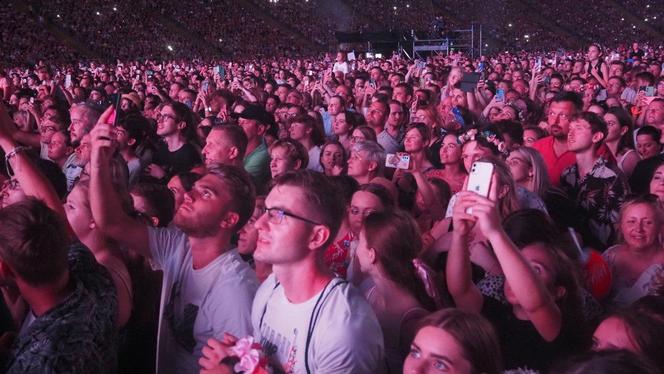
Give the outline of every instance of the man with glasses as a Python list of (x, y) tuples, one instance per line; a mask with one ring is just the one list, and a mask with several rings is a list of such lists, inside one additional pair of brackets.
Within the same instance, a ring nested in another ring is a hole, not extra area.
[(90, 191), (90, 200), (93, 217), (98, 228), (122, 245), (150, 259), (153, 265), (164, 271), (158, 339), (157, 373), (192, 373), (200, 370), (197, 361), (209, 336), (220, 336), (227, 332), (241, 337), (251, 333), (251, 305), (257, 286), (255, 274), (231, 243), (231, 237), (249, 220), (254, 208), (254, 190), (248, 175), (240, 168), (229, 166), (208, 167), (207, 173), (195, 183), (192, 191), (187, 193), (173, 220), (175, 228), (152, 228), (127, 216), (122, 210), (118, 195), (113, 190), (110, 171), (113, 132), (110, 126), (99, 123), (92, 132), (92, 153)]
[(188, 129), (193, 125), (193, 116), (190, 109), (184, 104), (177, 102), (172, 102), (161, 107), (161, 111), (157, 116), (157, 124), (156, 133), (162, 139), (163, 143), (157, 150), (152, 164), (148, 165), (146, 169), (147, 174), (158, 180), (167, 180), (173, 175), (183, 172), (187, 172), (194, 166), (198, 165), (201, 161), (199, 152), (196, 148), (190, 141), (191, 139), (186, 134), (194, 132)]
[[(285, 174), (276, 180), (276, 184), (265, 200), (266, 212), (254, 223), (259, 233), (254, 259), (272, 265), (273, 272), (258, 289), (252, 310), (253, 335), (261, 344), (272, 366), (288, 373), (381, 373), (383, 364), (383, 336), (374, 312), (358, 291), (344, 280), (334, 277), (323, 262), (323, 253), (335, 237), (344, 213), (344, 207), (338, 192), (324, 175), (307, 170)], [(204, 369), (212, 369), (220, 365), (217, 354), (222, 344), (212, 339), (205, 358), (200, 361)]]
[(533, 144), (533, 148), (539, 151), (545, 162), (550, 179), (553, 185), (558, 186), (560, 182), (560, 175), (566, 168), (574, 164), (576, 160), (574, 153), (568, 151), (567, 135), (568, 135), (570, 119), (579, 112), (581, 111), (583, 103), (579, 95), (573, 92), (563, 91), (556, 95), (553, 99), (550, 106), (547, 118), (548, 131), (550, 135), (537, 141)]

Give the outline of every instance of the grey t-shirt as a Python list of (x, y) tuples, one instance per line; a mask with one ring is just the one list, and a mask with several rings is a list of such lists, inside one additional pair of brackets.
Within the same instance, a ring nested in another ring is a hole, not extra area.
[[(333, 279), (322, 291), (307, 301), (298, 304), (292, 303), (286, 298), (283, 287), (278, 285), (274, 273), (266, 279), (257, 292), (252, 311), (252, 322), (254, 329), (254, 337), (260, 341), (270, 359), (271, 364), (281, 368), (287, 373), (307, 373), (305, 362), (305, 352), (308, 356), (309, 373), (344, 373), (365, 374), (383, 373), (385, 365), (384, 358), (383, 335), (376, 317), (371, 307), (357, 290), (348, 283), (338, 278)], [(311, 335), (309, 349), (305, 349), (308, 335)]]
[(242, 260), (236, 249), (229, 250), (201, 269), (193, 269), (192, 256), (188, 238), (183, 232), (172, 228), (149, 228), (149, 242), (154, 266), (164, 271), (160, 312), (157, 361), (157, 373), (199, 373), (198, 360), (201, 356), (201, 351), (211, 337), (221, 339), (226, 331), (240, 338), (251, 334), (251, 306), (258, 284), (255, 273), (246, 262)]

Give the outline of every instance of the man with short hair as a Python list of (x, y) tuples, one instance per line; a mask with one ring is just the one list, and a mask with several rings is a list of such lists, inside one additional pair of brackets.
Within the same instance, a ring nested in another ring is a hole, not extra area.
[(397, 101), (409, 107), (410, 107), (412, 101), (414, 90), (413, 92), (413, 88), (410, 84), (403, 82), (399, 82), (394, 88), (393, 92), (392, 99)]
[(101, 114), (97, 109), (87, 103), (73, 104), (70, 110), (70, 117), (71, 123), (67, 130), (69, 130), (72, 144), (76, 147), (80, 142), (81, 138), (92, 129)]
[(403, 138), (405, 134), (404, 127), (407, 119), (405, 114), (405, 105), (397, 100), (393, 100), (389, 102), (389, 114), (385, 123), (384, 130), (377, 134), (377, 141), (388, 154), (397, 152), (402, 149)]
[(620, 205), (629, 190), (623, 175), (615, 164), (599, 155), (597, 151), (604, 141), (608, 132), (606, 123), (602, 118), (591, 112), (584, 112), (574, 117), (569, 124), (568, 141), (568, 149), (575, 157), (575, 162), (563, 171), (560, 181), (560, 186), (576, 204), (582, 219), (581, 232), (585, 245), (601, 250), (606, 249), (608, 245), (615, 242), (616, 231), (615, 225), (618, 220)]
[(389, 111), (389, 107), (385, 101), (378, 100), (374, 100), (370, 105), (365, 116), (366, 121), (368, 126), (374, 130), (376, 134), (380, 134), (384, 129), (386, 120), (387, 120)]
[(95, 259), (88, 249), (80, 245), (69, 245), (69, 235), (62, 219), (42, 202), (32, 197), (0, 209), (0, 277), (3, 285), (14, 284), (29, 308), (3, 371), (7, 373), (62, 372), (75, 373), (112, 373), (117, 363), (117, 331), (115, 325), (117, 306), (116, 292), (109, 273)]
[[(649, 125), (657, 128), (664, 133), (664, 99), (660, 98), (656, 98), (650, 102), (645, 111), (644, 125)], [(661, 143), (664, 139), (660, 139)]]
[(574, 92), (563, 91), (555, 96), (551, 103), (547, 117), (547, 122), (548, 131), (550, 135), (537, 141), (533, 144), (533, 148), (539, 151), (542, 156), (547, 167), (548, 174), (553, 185), (559, 185), (561, 172), (575, 162), (575, 157), (574, 153), (568, 151), (568, 146), (567, 139), (570, 119), (580, 111), (583, 105), (580, 97)]
[[(340, 194), (326, 176), (320, 173), (305, 170), (283, 174), (265, 200), (266, 212), (255, 223), (258, 233), (257, 247), (254, 256), (256, 260), (272, 265), (273, 273), (264, 281), (256, 295), (252, 310), (252, 321), (256, 340), (261, 343), (272, 367), (287, 373), (368, 374), (381, 373), (384, 366), (383, 347), (383, 334), (372, 309), (356, 288), (340, 278), (335, 278), (324, 263), (323, 254), (336, 235), (345, 211)], [(215, 355), (210, 348), (201, 362), (204, 369), (213, 369), (221, 364), (211, 357)], [(219, 342), (211, 341), (211, 345), (218, 346)]]
[(247, 137), (247, 145), (244, 156), (244, 168), (251, 176), (258, 191), (262, 191), (263, 188), (270, 179), (269, 161), (269, 156), (267, 146), (264, 139), (264, 135), (270, 127), (277, 126), (274, 122), (274, 117), (258, 105), (250, 105), (245, 108), (243, 112), (236, 114), (239, 126), (243, 129)]
[(244, 165), (243, 161), (247, 146), (247, 137), (244, 131), (240, 126), (232, 124), (225, 124), (227, 125), (214, 126), (206, 138), (206, 142), (202, 152), (205, 164), (210, 165), (216, 164), (229, 165), (240, 167)]
[(386, 154), (383, 148), (378, 143), (371, 141), (366, 141), (357, 143), (352, 146), (348, 163), (348, 175), (354, 178), (360, 185), (368, 183), (377, 177), (382, 177), (384, 169)]
[(178, 209), (173, 220), (175, 227), (165, 228), (153, 228), (131, 218), (122, 211), (118, 195), (113, 192), (109, 167), (112, 152), (111, 127), (100, 123), (93, 131), (90, 190), (90, 204), (96, 227), (123, 246), (150, 259), (153, 266), (164, 271), (158, 340), (157, 373), (193, 373), (199, 370), (197, 361), (209, 336), (222, 336), (225, 331), (243, 337), (251, 332), (250, 315), (252, 301), (257, 285), (255, 273), (240, 256), (230, 240), (250, 217), (254, 208), (254, 190), (248, 174), (240, 168), (222, 165), (208, 168), (207, 172), (194, 185), (191, 191), (184, 195), (184, 201)]
[(340, 96), (336, 95), (329, 98), (328, 103), (327, 111), (321, 111), (321, 113), (323, 120), (325, 135), (329, 137), (333, 136), (333, 125), (335, 121), (338, 114), (346, 110), (346, 101)]

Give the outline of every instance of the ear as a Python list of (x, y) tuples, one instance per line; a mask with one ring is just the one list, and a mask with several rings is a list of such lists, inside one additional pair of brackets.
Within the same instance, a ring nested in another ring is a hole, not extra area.
[(229, 148), (228, 155), (229, 159), (234, 160), (239, 158), (239, 150), (237, 147), (233, 146)]
[(70, 146), (68, 148), (67, 146), (65, 153), (66, 155), (70, 155), (74, 152), (74, 148)]
[(592, 135), (592, 142), (596, 144), (596, 143), (600, 143), (604, 138), (604, 134), (601, 132), (597, 132)]
[(498, 194), (499, 199), (501, 199), (506, 196), (509, 191), (510, 187), (507, 185), (503, 185), (500, 189)]
[(221, 228), (229, 230), (234, 228), (237, 224), (238, 223), (240, 218), (238, 213), (230, 211), (226, 215), (221, 222), (220, 225)]
[(89, 229), (93, 230), (96, 229), (96, 224), (94, 220), (91, 220), (89, 224)]
[(378, 163), (374, 161), (369, 162), (368, 171), (371, 172), (375, 171), (378, 167)]
[(330, 229), (326, 226), (322, 225), (316, 225), (313, 229), (311, 234), (309, 238), (309, 242), (308, 246), (310, 250), (317, 250), (321, 248), (330, 237), (331, 233)]
[(293, 164), (293, 169), (296, 170), (300, 170), (300, 169), (302, 165), (302, 161), (298, 159), (297, 161), (296, 159), (294, 166)]
[(184, 130), (187, 126), (187, 123), (185, 121), (181, 121), (177, 124), (177, 128), (180, 130)]
[(375, 248), (371, 247), (369, 248), (367, 248), (367, 255), (368, 259), (371, 264), (375, 264), (377, 260), (377, 256)]
[(150, 217), (150, 219), (151, 222), (153, 227), (158, 227), (160, 222), (158, 217), (154, 216)]
[(136, 143), (136, 139), (132, 138), (130, 138), (127, 140), (127, 144), (130, 146), (132, 146)]
[(629, 129), (628, 126), (622, 126), (620, 132), (621, 136), (625, 134)]
[(553, 293), (555, 300), (559, 300), (565, 297), (567, 292), (565, 288), (560, 286), (554, 288)]
[(257, 133), (259, 136), (263, 136), (267, 130), (268, 128), (268, 126), (261, 124), (257, 124)]

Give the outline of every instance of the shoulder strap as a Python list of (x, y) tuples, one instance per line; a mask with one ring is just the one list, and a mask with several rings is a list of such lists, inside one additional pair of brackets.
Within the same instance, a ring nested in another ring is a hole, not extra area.
[[(307, 374), (312, 374), (309, 366), (309, 359), (308, 357), (310, 344), (316, 324), (322, 309), (326, 301), (332, 293), (337, 286), (349, 283), (345, 280), (340, 280), (331, 286), (329, 290), (326, 294), (324, 289), (316, 303), (313, 309), (311, 314), (307, 336), (306, 340), (304, 356), (305, 358), (305, 366)], [(329, 283), (325, 288), (329, 287)], [(333, 280), (329, 282), (334, 282), (334, 278)]]

